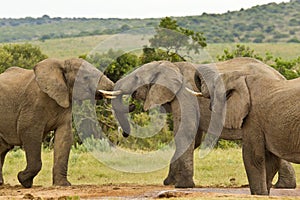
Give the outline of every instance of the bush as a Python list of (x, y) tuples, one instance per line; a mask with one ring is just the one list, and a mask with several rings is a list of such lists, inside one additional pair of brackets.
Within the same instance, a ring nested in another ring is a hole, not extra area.
[(29, 69), (33, 68), (37, 63), (47, 58), (47, 56), (41, 52), (40, 48), (27, 43), (25, 44), (10, 44), (4, 45), (0, 47), (0, 73), (4, 72), (6, 69), (12, 66), (17, 66), (22, 68)]
[(86, 149), (86, 151), (92, 152), (94, 151), (107, 152), (111, 151), (111, 146), (110, 142), (106, 139), (95, 139), (92, 134), (92, 136), (87, 138), (83, 141), (83, 145)]
[(298, 59), (290, 60), (283, 60), (280, 56), (279, 58), (275, 58), (274, 64), (271, 64), (271, 66), (277, 70), (282, 74), (288, 79), (292, 79), (300, 77), (300, 57), (296, 58)]
[(227, 140), (220, 139), (220, 141), (219, 139), (215, 148), (225, 149), (236, 148), (240, 148), (241, 146), (242, 141), (238, 140), (235, 141)]
[(296, 78), (300, 76), (300, 57), (297, 58), (292, 60), (285, 60), (280, 57), (274, 58), (274, 56), (267, 52), (264, 58), (260, 55), (255, 53), (255, 51), (249, 47), (242, 45), (238, 44), (235, 48), (231, 50), (225, 49), (223, 55), (218, 55), (217, 58), (220, 62), (221, 61), (232, 59), (238, 57), (248, 57), (255, 58), (264, 62), (268, 64), (275, 69), (281, 73), (285, 78), (290, 79)]
[(300, 43), (300, 40), (297, 38), (293, 38), (287, 41), (289, 43)]
[(250, 57), (255, 58), (260, 60), (264, 60), (263, 59), (260, 55), (256, 54), (255, 53), (253, 49), (250, 49), (250, 47), (243, 45), (237, 44), (235, 48), (230, 51), (229, 49), (225, 49), (224, 52), (224, 54), (220, 56), (219, 54), (217, 57), (217, 58), (219, 61), (223, 61), (231, 59), (238, 57)]

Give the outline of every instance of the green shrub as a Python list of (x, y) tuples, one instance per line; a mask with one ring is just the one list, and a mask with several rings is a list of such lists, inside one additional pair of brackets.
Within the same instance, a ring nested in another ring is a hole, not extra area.
[(111, 151), (111, 146), (110, 142), (106, 139), (102, 138), (103, 139), (95, 139), (93, 135), (92, 136), (87, 138), (84, 140), (82, 145), (86, 148), (87, 151), (92, 152), (94, 151), (107, 152)]
[(231, 59), (238, 57), (250, 57), (255, 58), (261, 60), (263, 60), (263, 58), (259, 55), (254, 52), (254, 50), (249, 47), (245, 45), (237, 44), (235, 48), (231, 50), (227, 49), (225, 49), (223, 55), (218, 55), (217, 58), (219, 61), (223, 61)]
[(236, 141), (226, 140), (220, 139), (220, 141), (219, 139), (215, 148), (225, 149), (236, 148), (240, 148), (241, 146), (241, 142), (243, 141), (237, 140)]
[(300, 57), (290, 60), (285, 60), (280, 57), (275, 57), (269, 53), (267, 52), (264, 57), (258, 54), (256, 54), (254, 50), (247, 46), (238, 44), (233, 50), (225, 49), (223, 55), (218, 55), (217, 58), (220, 62), (221, 61), (232, 59), (238, 57), (248, 57), (255, 58), (264, 62), (272, 67), (278, 71), (284, 76), (288, 79), (292, 79), (296, 78), (300, 76)]
[(29, 69), (33, 68), (37, 63), (47, 58), (47, 56), (41, 52), (40, 48), (27, 43), (23, 44), (8, 44), (1, 46), (0, 47), (0, 73), (4, 72), (7, 68), (14, 66), (17, 66), (22, 68)]

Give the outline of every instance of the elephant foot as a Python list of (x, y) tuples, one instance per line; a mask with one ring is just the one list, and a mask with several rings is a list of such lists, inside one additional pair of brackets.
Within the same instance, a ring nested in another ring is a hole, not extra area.
[(175, 188), (194, 188), (195, 186), (195, 184), (193, 180), (188, 180), (187, 178), (181, 181), (177, 181), (179, 182), (175, 183)]
[(18, 179), (22, 186), (26, 188), (31, 188), (33, 184), (33, 178), (35, 177), (29, 177), (29, 179), (27, 174), (26, 176), (26, 173), (22, 171), (23, 172), (19, 172), (18, 175)]
[(71, 186), (71, 184), (68, 180), (64, 179), (66, 180), (53, 181), (53, 185), (56, 186)]
[(291, 189), (295, 189), (296, 187), (296, 180), (289, 181), (287, 182), (281, 179), (280, 178), (274, 186), (274, 188), (278, 188)]
[(269, 196), (270, 192), (269, 194), (269, 191), (257, 191), (259, 192), (255, 191), (251, 191), (251, 195), (258, 195)]
[(168, 176), (164, 181), (163, 183), (165, 186), (170, 185), (175, 185), (176, 181), (174, 177), (170, 177)]

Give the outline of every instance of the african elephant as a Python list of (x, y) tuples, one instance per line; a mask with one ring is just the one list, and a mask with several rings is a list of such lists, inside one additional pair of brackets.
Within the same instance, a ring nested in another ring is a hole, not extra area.
[[(299, 143), (300, 139), (300, 78), (292, 80), (278, 80), (258, 74), (255, 75), (239, 71), (226, 72), (220, 75), (214, 72), (212, 74), (210, 68), (199, 68), (195, 81), (200, 80), (198, 86), (203, 95), (210, 98), (211, 109), (215, 112), (219, 112), (219, 104), (225, 100), (227, 105), (224, 127), (231, 130), (239, 129), (243, 130), (243, 146), (242, 144), (243, 159), (250, 187), (251, 194), (264, 195), (268, 195), (272, 184), (272, 180), (280, 165), (280, 159), (284, 159), (291, 162), (300, 163), (300, 147)], [(200, 79), (207, 80), (205, 84)]]
[[(0, 75), (0, 88), (1, 92), (0, 101), (0, 109), (2, 114), (0, 116), (0, 153), (1, 157), (0, 164), (0, 184), (3, 184), (2, 168), (6, 154), (10, 150), (15, 146), (22, 146), (25, 151), (27, 164), (26, 168), (22, 171), (18, 173), (18, 180), (26, 188), (32, 187), (33, 179), (41, 169), (42, 165), (41, 158), (41, 149), (42, 141), (46, 134), (51, 131), (55, 131), (54, 154), (53, 177), (53, 184), (61, 186), (69, 186), (70, 182), (67, 179), (67, 173), (69, 153), (73, 140), (72, 127), (72, 101), (78, 101), (88, 99), (94, 99), (100, 97), (97, 89), (108, 90), (112, 90), (115, 84), (93, 66), (89, 63), (81, 59), (71, 59), (63, 61), (54, 59), (47, 59), (38, 63), (33, 70), (28, 70), (16, 67), (12, 67), (8, 69)], [(76, 84), (76, 89), (73, 85)]]
[[(194, 187), (193, 176), (193, 150), (200, 145), (203, 132), (207, 132), (211, 117), (211, 112), (209, 109), (209, 99), (200, 97), (191, 104), (192, 95), (185, 92), (185, 87), (188, 86), (197, 91), (197, 87), (194, 80), (194, 76), (196, 71), (196, 65), (186, 62), (171, 63), (166, 61), (159, 62), (153, 62), (142, 66), (125, 77), (116, 82), (115, 89), (120, 91), (124, 94), (132, 94), (133, 98), (144, 100), (144, 110), (147, 110), (154, 105), (163, 105), (166, 110), (173, 113), (174, 127), (176, 150), (175, 154), (170, 165), (168, 177), (164, 181), (165, 185), (173, 184), (177, 187)], [(254, 59), (246, 58), (240, 58), (215, 64), (200, 65), (205, 68), (215, 66), (222, 72), (237, 70), (255, 74), (256, 73), (263, 73), (264, 75), (274, 79), (285, 79), (279, 73), (270, 67)], [(112, 102), (116, 117), (124, 131), (123, 135), (128, 136), (130, 129), (129, 123), (123, 110), (126, 110), (122, 104), (122, 97), (121, 95)], [(289, 163), (283, 162), (280, 175), (281, 187), (295, 187), (295, 175), (293, 169)], [(242, 131), (238, 130), (233, 132), (223, 131), (221, 137), (227, 139), (242, 139)], [(185, 149), (184, 153), (181, 152), (177, 149)], [(199, 120), (199, 111), (200, 113), (200, 121), (196, 122), (192, 120)], [(191, 137), (197, 138), (195, 141), (191, 141)], [(180, 108), (180, 103), (182, 103), (184, 108)], [(182, 118), (188, 119), (184, 122)], [(181, 140), (190, 142), (185, 142), (181, 143)], [(186, 147), (181, 147), (184, 145), (189, 145)], [(183, 112), (187, 115), (186, 117)]]

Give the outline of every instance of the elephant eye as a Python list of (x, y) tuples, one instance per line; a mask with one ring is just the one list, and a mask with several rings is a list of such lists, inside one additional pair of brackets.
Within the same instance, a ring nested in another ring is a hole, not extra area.
[(227, 100), (231, 97), (234, 90), (235, 89), (231, 89), (231, 90), (226, 91), (226, 100)]

